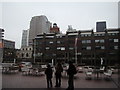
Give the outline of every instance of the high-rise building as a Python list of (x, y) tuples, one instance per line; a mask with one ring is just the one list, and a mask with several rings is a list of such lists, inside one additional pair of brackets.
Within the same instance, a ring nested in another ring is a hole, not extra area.
[(21, 47), (28, 46), (28, 39), (29, 33), (29, 29), (27, 30), (23, 30), (22, 35), (22, 40)]
[(36, 16), (32, 17), (31, 21), (30, 22), (29, 38), (29, 45), (32, 45), (33, 40), (38, 34), (45, 33), (49, 33), (50, 32), (50, 28), (51, 24), (48, 20), (46, 16), (42, 15), (40, 16)]
[[(120, 0), (118, 3), (118, 16), (120, 16)], [(118, 17), (118, 28), (120, 28), (120, 17)]]
[(106, 21), (101, 21), (103, 22), (96, 22), (96, 32), (101, 32), (105, 31), (106, 27)]
[(0, 28), (0, 64), (2, 62), (3, 56), (3, 40), (2, 40), (4, 36), (3, 37), (4, 32), (3, 34), (4, 31), (5, 30)]

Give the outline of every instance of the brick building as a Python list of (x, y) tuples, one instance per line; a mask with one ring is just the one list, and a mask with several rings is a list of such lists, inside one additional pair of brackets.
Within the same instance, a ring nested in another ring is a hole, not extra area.
[(117, 64), (119, 55), (118, 56), (119, 48), (120, 33), (120, 29), (106, 29), (105, 31), (101, 32), (93, 32), (93, 30), (88, 30), (84, 31), (80, 30), (81, 31), (76, 31), (66, 32), (66, 34), (57, 34), (53, 33), (41, 34), (36, 37), (33, 41), (34, 41), (33, 49), (34, 59), (37, 62), (51, 62), (53, 59), (55, 64), (58, 61), (65, 62), (69, 62), (67, 61), (72, 60), (78, 64), (93, 65), (100, 65), (101, 63), (101, 59), (103, 60), (103, 64), (106, 65), (113, 65)]

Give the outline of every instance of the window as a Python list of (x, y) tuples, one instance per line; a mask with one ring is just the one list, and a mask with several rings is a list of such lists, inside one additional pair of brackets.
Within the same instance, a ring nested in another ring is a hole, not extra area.
[(28, 49), (31, 50), (31, 48)]
[(61, 50), (65, 50), (65, 47), (61, 47)]
[(57, 47), (57, 50), (61, 50), (61, 51), (65, 50), (65, 47)]
[(108, 33), (109, 36), (114, 36), (118, 34), (119, 33)]
[(91, 46), (87, 46), (86, 48), (87, 50), (91, 50)]
[(96, 50), (105, 49), (105, 46), (96, 46), (95, 48)]
[(113, 42), (113, 39), (109, 39), (109, 42)]
[(84, 37), (91, 36), (91, 34), (81, 34), (81, 37)]
[(84, 37), (83, 33), (82, 35), (81, 33), (81, 37)]
[(100, 48), (100, 46), (96, 46), (95, 49), (99, 50)]
[(101, 46), (101, 49), (105, 49), (105, 47), (103, 46)]
[(51, 47), (46, 47), (46, 50), (49, 50), (50, 48)]
[(99, 43), (99, 40), (95, 40), (96, 43)]
[(87, 43), (91, 43), (91, 40), (86, 40)]
[(91, 40), (82, 40), (82, 43), (91, 43)]
[(30, 54), (26, 53), (26, 57), (29, 57), (29, 55)]
[(53, 44), (53, 41), (50, 41), (49, 44)]
[(114, 46), (114, 50), (115, 48), (117, 51), (118, 47), (119, 46)]
[(118, 39), (114, 39), (114, 42), (118, 42)]
[(58, 44), (60, 44), (60, 41), (57, 41)]
[(85, 40), (82, 40), (82, 43), (85, 43)]
[(22, 55), (22, 59), (24, 57), (24, 53), (22, 53), (21, 57)]
[(83, 45), (82, 50), (86, 50), (86, 47), (84, 46)]
[(91, 50), (91, 46), (84, 46), (83, 45), (82, 50)]
[(94, 34), (94, 36), (105, 36), (104, 32), (103, 34)]
[(73, 47), (69, 47), (69, 50), (74, 50), (74, 48)]
[(57, 46), (57, 50), (60, 50), (62, 48), (58, 47)]
[(95, 40), (95, 43), (104, 43), (104, 40), (102, 39), (100, 40)]

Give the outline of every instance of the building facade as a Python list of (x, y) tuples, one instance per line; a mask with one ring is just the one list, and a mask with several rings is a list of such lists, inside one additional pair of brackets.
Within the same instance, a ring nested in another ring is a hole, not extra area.
[(31, 21), (30, 22), (29, 38), (29, 45), (32, 45), (33, 42), (32, 41), (38, 34), (45, 33), (49, 33), (50, 32), (50, 28), (51, 24), (48, 20), (46, 16), (42, 15), (40, 16), (36, 16), (32, 17)]
[(29, 30), (23, 30), (22, 35), (22, 40), (21, 47), (28, 46), (28, 42)]
[(4, 36), (4, 29), (1, 29), (0, 27), (0, 64), (3, 60), (3, 40), (2, 40)]
[(15, 42), (13, 41), (2, 39), (3, 45), (3, 61), (1, 62), (14, 62), (14, 60), (16, 57), (15, 52), (16, 54), (15, 46)]
[(101, 32), (93, 32), (93, 30), (79, 31), (66, 32), (66, 34), (54, 34), (56, 33), (42, 34), (38, 35), (34, 40), (33, 52), (35, 61), (38, 62), (51, 62), (53, 59), (55, 64), (56, 62), (60, 61), (63, 62), (67, 62), (70, 60), (72, 60), (78, 64), (93, 65), (100, 65), (101, 63), (101, 58), (103, 61), (103, 65), (116, 65), (119, 59), (118, 56), (119, 58), (119, 47), (120, 33), (120, 29), (106, 29), (105, 31)]
[(53, 27), (50, 28), (50, 33), (60, 33), (60, 30), (56, 23), (55, 24), (54, 22)]
[(22, 46), (20, 50), (17, 50), (16, 54), (17, 58), (16, 56), (17, 60), (18, 61), (28, 61), (32, 62), (33, 61), (32, 58), (33, 49), (32, 46), (24, 46), (23, 48)]

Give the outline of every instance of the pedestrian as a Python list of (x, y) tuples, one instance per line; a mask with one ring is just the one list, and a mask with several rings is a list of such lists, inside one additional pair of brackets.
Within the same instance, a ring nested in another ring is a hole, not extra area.
[(55, 68), (56, 72), (55, 73), (56, 79), (56, 83), (55, 87), (61, 87), (61, 75), (62, 77), (61, 73), (63, 72), (63, 68), (61, 64), (62, 63), (58, 63)]
[(74, 90), (74, 76), (77, 72), (76, 68), (73, 64), (72, 61), (69, 61), (69, 67), (67, 71), (67, 73), (69, 77), (68, 84), (68, 88), (65, 90)]
[(46, 70), (45, 71), (47, 82), (47, 88), (53, 87), (52, 86), (52, 76), (53, 72), (51, 67), (48, 63)]

